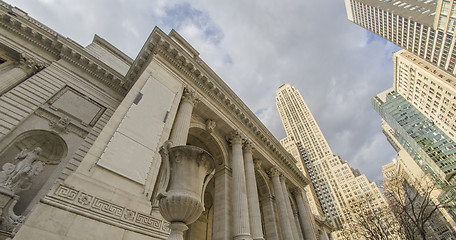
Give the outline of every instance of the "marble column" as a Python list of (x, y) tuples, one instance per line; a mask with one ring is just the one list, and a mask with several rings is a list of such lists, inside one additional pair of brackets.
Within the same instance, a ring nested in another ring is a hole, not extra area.
[(300, 222), (304, 237), (305, 240), (317, 240), (317, 239), (312, 223), (310, 212), (308, 208), (306, 200), (304, 200), (303, 195), (303, 190), (299, 188), (295, 188), (292, 192), (295, 198), (299, 215)]
[(293, 213), (289, 196), (285, 181), (285, 178), (282, 174), (281, 181), (282, 189), (284, 197), (286, 201), (286, 205), (287, 209), (288, 217), (290, 219), (291, 227), (294, 239), (299, 239), (298, 233), (295, 222)]
[(266, 234), (268, 240), (280, 240), (280, 235), (277, 223), (277, 216), (275, 210), (274, 204), (274, 200), (272, 196), (266, 196), (262, 198), (261, 199), (261, 206), (263, 211), (264, 217), (264, 224), (265, 236)]
[(280, 181), (280, 176), (281, 174), (279, 169), (275, 167), (273, 167), (269, 172), (270, 175), (272, 179), (275, 195), (277, 202), (280, 225), (282, 232), (282, 238), (288, 240), (292, 240), (294, 239), (291, 227), (290, 217), (289, 219), (288, 212), (286, 202), (289, 199), (285, 199), (282, 188), (282, 185)]
[(301, 226), (300, 227), (300, 222), (298, 217), (298, 213), (299, 212), (295, 211), (293, 213), (297, 229), (298, 233), (300, 239), (304, 239), (304, 237)]
[(172, 141), (172, 145), (175, 146), (186, 145), (187, 141), (190, 124), (191, 118), (192, 113), (194, 105), (198, 102), (198, 100), (194, 91), (187, 88), (184, 88), (182, 99), (180, 103), (179, 107), (174, 123), (171, 134), (170, 139)]
[(37, 63), (33, 58), (23, 55), (16, 66), (10, 69), (4, 71), (0, 73), (0, 96), (18, 84), (25, 80), (38, 71), (42, 69), (42, 65)]
[(245, 175), (247, 187), (247, 194), (249, 214), (250, 226), (252, 238), (256, 240), (264, 239), (263, 236), (261, 217), (258, 194), (253, 157), (252, 155), (253, 147), (251, 142), (247, 140), (244, 144), (243, 152), (245, 168)]
[(231, 225), (231, 198), (230, 194), (231, 184), (231, 170), (227, 166), (223, 166), (216, 170), (215, 175), (214, 204), (212, 240), (232, 240)]
[(250, 231), (248, 202), (247, 197), (247, 191), (245, 173), (242, 145), (243, 140), (239, 132), (236, 131), (231, 134), (229, 141), (231, 142), (232, 150), (232, 186), (233, 214), (233, 240), (241, 240), (252, 239)]

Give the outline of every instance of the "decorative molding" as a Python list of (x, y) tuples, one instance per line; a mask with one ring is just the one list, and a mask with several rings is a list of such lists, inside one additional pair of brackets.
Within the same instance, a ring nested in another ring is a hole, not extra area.
[(126, 94), (128, 89), (126, 85), (124, 76), (98, 59), (94, 57), (87, 52), (82, 47), (71, 40), (59, 34), (40, 23), (26, 14), (21, 12), (21, 10), (6, 4), (2, 4), (0, 10), (0, 26), (5, 29), (19, 36), (25, 40), (30, 42), (40, 48), (57, 58), (64, 59), (78, 67), (109, 87), (122, 95)]
[(45, 63), (40, 61), (26, 53), (22, 53), (20, 54), (19, 63), (19, 67), (24, 69), (26, 71), (30, 71), (33, 73), (35, 73), (43, 69), (46, 65)]
[(157, 236), (165, 237), (169, 235), (170, 231), (168, 222), (164, 220), (154, 217), (148, 214), (138, 212), (134, 210), (116, 204), (101, 198), (92, 195), (62, 183), (60, 183), (41, 202), (51, 205), (58, 205), (62, 208), (66, 209), (70, 209), (75, 213), (98, 220), (105, 222), (109, 224), (115, 222), (117, 226), (130, 230), (135, 230), (138, 232), (152, 236)]
[(99, 108), (99, 110), (93, 117), (90, 122), (86, 123), (81, 121), (81, 125), (86, 126), (94, 126), (106, 109), (107, 108), (95, 101), (84, 94), (68, 86), (67, 86), (62, 89), (50, 99), (48, 100), (49, 108), (55, 111), (59, 111), (65, 113), (67, 113), (59, 109), (53, 105), (53, 104), (67, 92), (71, 92), (75, 94), (85, 100), (89, 103)]
[(60, 120), (64, 119), (69, 117), (62, 117), (55, 114), (42, 108), (40, 108), (35, 111), (35, 115), (36, 115), (40, 117), (49, 121), (49, 127), (59, 134), (72, 132), (82, 138), (85, 138), (89, 132), (89, 131), (78, 126), (69, 121), (65, 127), (59, 126), (57, 125), (61, 125)]
[(62, 117), (57, 121), (53, 121), (49, 123), (49, 126), (53, 129), (59, 133), (63, 133), (65, 134), (69, 133), (68, 127), (71, 121), (68, 117)]

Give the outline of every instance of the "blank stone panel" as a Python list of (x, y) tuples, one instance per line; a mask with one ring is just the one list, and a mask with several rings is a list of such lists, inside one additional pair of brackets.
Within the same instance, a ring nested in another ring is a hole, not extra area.
[(74, 117), (80, 120), (84, 125), (88, 125), (92, 126), (98, 119), (101, 115), (105, 109), (104, 107), (73, 89), (67, 87), (58, 94), (50, 101), (51, 105), (51, 109), (63, 112), (69, 114)]
[(103, 167), (139, 183), (144, 184), (154, 155), (158, 146), (159, 141), (164, 130), (166, 116), (169, 111), (177, 94), (155, 79), (150, 78), (138, 95), (143, 96), (130, 106), (100, 159), (98, 165)]

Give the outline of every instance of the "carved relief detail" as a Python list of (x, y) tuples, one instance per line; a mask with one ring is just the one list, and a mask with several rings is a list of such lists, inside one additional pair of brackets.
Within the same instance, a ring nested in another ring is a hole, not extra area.
[(79, 204), (84, 205), (86, 206), (90, 204), (93, 198), (93, 196), (83, 193), (81, 193), (80, 195), (79, 193), (78, 202)]
[(49, 123), (49, 126), (57, 132), (60, 133), (65, 133), (63, 134), (69, 133), (68, 127), (71, 121), (68, 117), (62, 117), (57, 121), (53, 121)]
[(142, 229), (147, 229), (151, 231), (158, 231), (162, 234), (168, 235), (170, 231), (169, 223), (164, 220), (154, 217), (144, 213), (140, 213), (122, 206), (112, 203), (108, 201), (78, 190), (68, 185), (60, 184), (54, 192), (45, 197), (45, 202), (48, 201), (55, 202), (79, 209), (83, 208), (90, 214), (99, 215), (101, 214), (105, 218), (122, 222), (131, 226), (132, 224), (136, 227)]
[(209, 119), (207, 120), (206, 121), (206, 130), (210, 133), (212, 133), (214, 130), (216, 126), (216, 124), (214, 120)]
[(22, 53), (19, 60), (20, 65), (18, 66), (28, 71), (29, 70), (30, 70), (34, 73), (35, 73), (41, 70), (45, 67), (45, 64), (39, 61), (38, 61), (33, 57), (25, 53)]
[(69, 117), (59, 117), (59, 116), (48, 111), (42, 108), (39, 108), (35, 113), (36, 115), (49, 121), (49, 125), (51, 129), (55, 130), (58, 133), (70, 133), (70, 132), (74, 133), (82, 138), (86, 137), (88, 133), (88, 131), (75, 125), (67, 118)]

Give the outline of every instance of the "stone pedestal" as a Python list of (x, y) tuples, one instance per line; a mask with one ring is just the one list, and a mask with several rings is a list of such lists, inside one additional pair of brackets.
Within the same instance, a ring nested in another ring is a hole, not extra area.
[(13, 210), (19, 198), (20, 197), (10, 190), (4, 187), (0, 187), (0, 213), (1, 219), (0, 226), (0, 230), (8, 233), (13, 234), (16, 227), (21, 224), (25, 217), (16, 215)]

